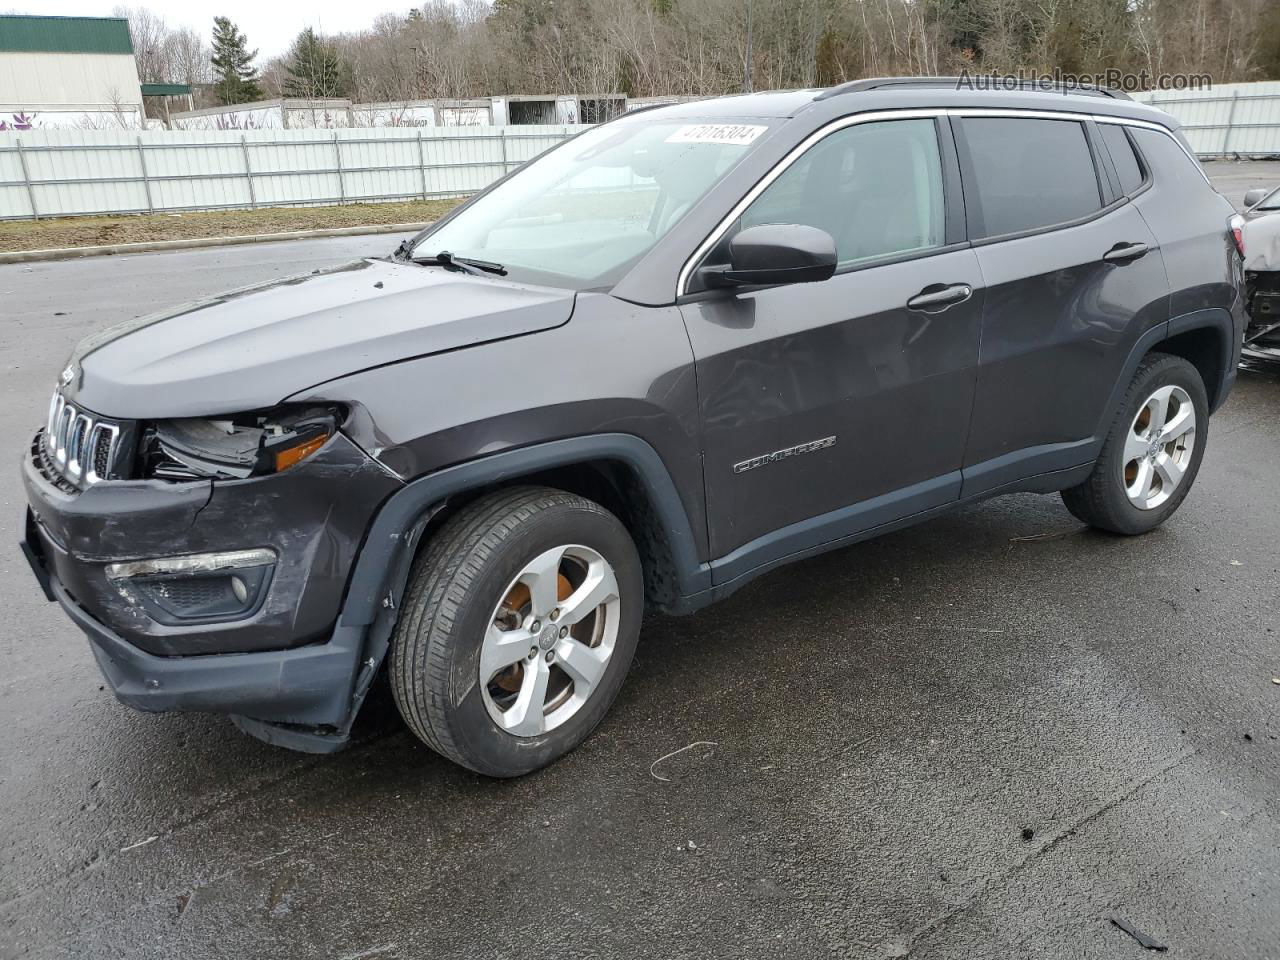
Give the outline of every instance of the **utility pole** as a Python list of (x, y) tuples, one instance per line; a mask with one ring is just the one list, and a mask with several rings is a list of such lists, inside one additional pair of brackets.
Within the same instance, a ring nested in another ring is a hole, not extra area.
[(753, 13), (752, 0), (746, 0), (746, 52), (744, 62), (743, 91), (747, 93), (753, 92), (752, 64), (753, 60)]

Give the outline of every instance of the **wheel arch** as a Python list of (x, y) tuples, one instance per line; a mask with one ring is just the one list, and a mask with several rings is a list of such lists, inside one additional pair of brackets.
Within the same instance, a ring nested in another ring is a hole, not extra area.
[(1221, 405), (1234, 382), (1235, 326), (1231, 312), (1223, 308), (1214, 307), (1189, 312), (1154, 326), (1144, 332), (1133, 345), (1124, 366), (1113, 387), (1093, 440), (1092, 452), (1096, 455), (1100, 449), (1134, 374), (1142, 360), (1152, 352), (1163, 352), (1183, 357), (1195, 366), (1204, 380), (1211, 413)]
[(1225, 400), (1232, 379), (1228, 375), (1233, 369), (1233, 342), (1235, 327), (1230, 311), (1214, 308), (1194, 312), (1169, 320), (1166, 337), (1151, 346), (1149, 352), (1161, 352), (1181, 357), (1195, 366), (1204, 383), (1211, 413)]
[(619, 516), (635, 540), (644, 568), (646, 592), (653, 606), (671, 611), (680, 608), (682, 599), (710, 588), (710, 568), (700, 561), (688, 513), (662, 460), (653, 447), (635, 435), (612, 433), (563, 439), (498, 453), (441, 470), (409, 482), (383, 505), (374, 520), (351, 577), (339, 622), (343, 626), (371, 625), (387, 602), (397, 605), (408, 565), (417, 546), (464, 504), (497, 488), (536, 483), (575, 493), (596, 501)]

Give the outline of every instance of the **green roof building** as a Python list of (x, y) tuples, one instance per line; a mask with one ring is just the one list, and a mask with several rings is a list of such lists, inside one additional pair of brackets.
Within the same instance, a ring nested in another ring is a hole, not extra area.
[(87, 129), (139, 129), (144, 125), (142, 97), (127, 20), (118, 18), (0, 15), (0, 131), (65, 127)]

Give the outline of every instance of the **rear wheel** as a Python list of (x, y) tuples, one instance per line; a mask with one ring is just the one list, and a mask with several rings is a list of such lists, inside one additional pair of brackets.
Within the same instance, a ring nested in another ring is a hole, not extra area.
[(493, 777), (514, 777), (546, 765), (578, 745), (603, 718), (623, 682), (637, 641), (643, 604), (640, 560), (625, 527), (604, 508), (578, 496), (546, 488), (521, 488), (499, 492), (473, 503), (444, 525), (415, 565), (394, 640), (390, 671), (397, 706), (409, 727), (426, 744), (457, 763)]
[(1080, 485), (1061, 492), (1065, 505), (1074, 516), (1093, 526), (1120, 534), (1142, 534), (1166, 520), (1184, 500), (1197, 474), (1204, 453), (1208, 428), (1208, 404), (1203, 382), (1194, 365), (1179, 357), (1153, 352), (1139, 366), (1090, 477)]

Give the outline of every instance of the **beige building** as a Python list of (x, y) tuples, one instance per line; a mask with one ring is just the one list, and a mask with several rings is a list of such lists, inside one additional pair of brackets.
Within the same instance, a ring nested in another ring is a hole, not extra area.
[(144, 125), (142, 95), (126, 19), (104, 18), (0, 15), (0, 130), (63, 128), (98, 129), (139, 129)]

